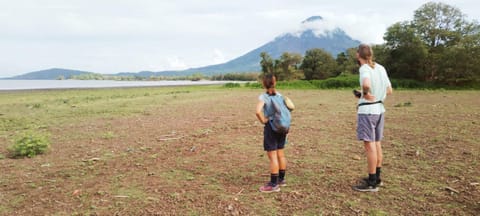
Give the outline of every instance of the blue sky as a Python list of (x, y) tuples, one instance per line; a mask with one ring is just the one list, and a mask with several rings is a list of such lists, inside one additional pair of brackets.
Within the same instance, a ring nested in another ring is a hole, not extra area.
[[(412, 20), (414, 11), (428, 1), (410, 0), (369, 1), (323, 0), (268, 0), (260, 1), (248, 0), (238, 1), (216, 0), (177, 0), (173, 1), (159, 0), (16, 0), (0, 0), (0, 77), (7, 77), (33, 71), (54, 68), (64, 68), (103, 73), (173, 70), (177, 70), (226, 62), (250, 51), (272, 40), (280, 34), (299, 30), (301, 21), (311, 16), (316, 15), (324, 16), (325, 21), (321, 26), (325, 28), (340, 27), (352, 37), (366, 43), (383, 43), (382, 39), (387, 27), (398, 21)], [(457, 7), (471, 19), (480, 20), (480, 3), (475, 0), (447, 0), (442, 2)]]

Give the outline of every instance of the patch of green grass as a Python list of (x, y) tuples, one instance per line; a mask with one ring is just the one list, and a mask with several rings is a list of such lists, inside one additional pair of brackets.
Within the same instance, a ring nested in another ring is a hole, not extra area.
[(38, 109), (42, 107), (42, 104), (38, 103), (34, 103), (36, 104), (29, 104), (25, 105), (28, 107), (26, 108), (33, 109)]
[(126, 196), (125, 198), (137, 200), (145, 200), (146, 196), (147, 198), (146, 192), (142, 189), (138, 187), (132, 186), (128, 186), (130, 187), (122, 188), (117, 188), (115, 192), (114, 191), (115, 195), (113, 196)]
[(2, 204), (0, 204), (0, 214), (3, 215), (7, 215), (9, 213), (11, 214), (12, 209)]
[(32, 125), (41, 125), (46, 128), (54, 126), (59, 126), (67, 123), (72, 124), (79, 120), (84, 120), (109, 117), (124, 116), (135, 114), (144, 113), (146, 108), (147, 109), (166, 100), (167, 95), (187, 94), (198, 89), (214, 89), (210, 86), (200, 87), (195, 86), (193, 87), (151, 88), (104, 89), (67, 90), (49, 91), (24, 91), (4, 93), (0, 93), (0, 113), (4, 115), (0, 119), (0, 135), (9, 135), (14, 131), (32, 128)]
[(19, 195), (17, 195), (13, 197), (13, 198), (9, 200), (9, 205), (13, 207), (15, 207), (20, 206), (25, 200), (25, 196), (27, 195), (21, 194)]
[(371, 210), (368, 213), (369, 216), (384, 216), (388, 215), (388, 213), (381, 210), (375, 209)]
[(395, 105), (393, 106), (395, 107), (411, 107), (412, 105), (413, 104), (409, 101), (403, 103), (399, 103)]
[(112, 139), (116, 137), (115, 133), (111, 131), (106, 131), (108, 132), (103, 133), (101, 137), (104, 139)]

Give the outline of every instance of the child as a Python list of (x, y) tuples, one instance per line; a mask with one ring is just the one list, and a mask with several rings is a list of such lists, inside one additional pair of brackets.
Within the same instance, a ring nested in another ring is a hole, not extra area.
[(272, 100), (268, 97), (281, 97), (280, 93), (276, 91), (275, 87), (276, 83), (276, 79), (274, 75), (268, 74), (263, 79), (263, 86), (266, 90), (266, 93), (261, 94), (259, 97), (259, 101), (256, 107), (256, 115), (258, 119), (264, 125), (264, 149), (267, 153), (270, 163), (270, 174), (271, 172), (270, 182), (260, 188), (261, 192), (280, 192), (280, 186), (285, 186), (286, 158), (285, 159), (284, 149), (286, 142), (287, 133), (278, 133), (273, 130), (270, 121), (273, 117), (274, 109), (272, 105)]

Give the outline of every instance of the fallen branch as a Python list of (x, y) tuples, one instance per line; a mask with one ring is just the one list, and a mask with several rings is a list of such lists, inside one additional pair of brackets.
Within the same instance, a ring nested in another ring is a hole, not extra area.
[(68, 205), (66, 203), (58, 201), (59, 200), (53, 200), (57, 203), (63, 205)]
[(87, 159), (83, 159), (82, 162), (91, 162), (100, 161), (101, 159), (102, 158), (98, 158), (94, 157), (96, 158)]
[(183, 136), (179, 137), (175, 137), (169, 138), (157, 138), (157, 141), (164, 141), (173, 140), (177, 140), (183, 138)]
[(245, 190), (243, 188), (235, 195), (239, 195)]
[(360, 212), (360, 210), (356, 210), (351, 207), (348, 208), (357, 214), (361, 213)]
[(458, 194), (459, 192), (459, 191), (447, 186), (447, 187), (444, 188), (447, 190)]
[(158, 137), (171, 137), (176, 135), (176, 133), (173, 133), (169, 134), (161, 135)]
[(116, 195), (118, 196), (114, 196), (114, 198), (129, 198), (129, 196), (121, 195)]

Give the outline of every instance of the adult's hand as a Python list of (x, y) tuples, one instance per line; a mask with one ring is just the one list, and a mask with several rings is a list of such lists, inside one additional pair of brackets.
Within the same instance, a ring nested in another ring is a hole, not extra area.
[(374, 102), (375, 100), (375, 96), (369, 93), (363, 95), (364, 99), (366, 99), (368, 101)]

